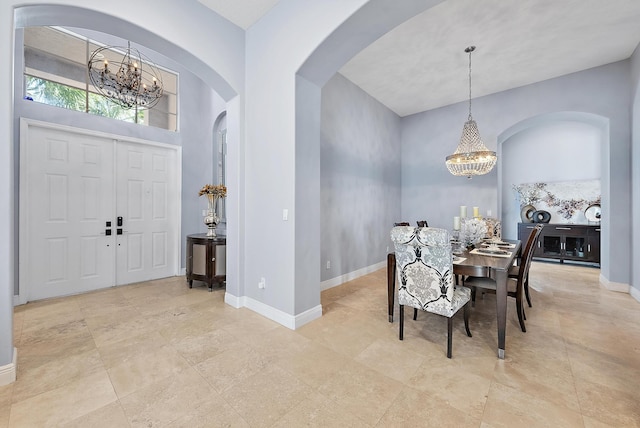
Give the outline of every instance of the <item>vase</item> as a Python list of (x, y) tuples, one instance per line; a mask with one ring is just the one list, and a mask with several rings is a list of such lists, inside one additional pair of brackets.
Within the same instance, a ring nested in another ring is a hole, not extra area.
[(536, 210), (536, 208), (532, 205), (528, 204), (521, 207), (521, 211), (520, 214), (522, 223), (532, 223), (533, 221), (533, 217), (532, 219), (533, 214)]
[(216, 227), (219, 222), (219, 218), (215, 212), (215, 208), (217, 200), (216, 196), (212, 194), (207, 194), (208, 202), (208, 207), (207, 212), (204, 218), (204, 222), (208, 229), (206, 237), (216, 238)]

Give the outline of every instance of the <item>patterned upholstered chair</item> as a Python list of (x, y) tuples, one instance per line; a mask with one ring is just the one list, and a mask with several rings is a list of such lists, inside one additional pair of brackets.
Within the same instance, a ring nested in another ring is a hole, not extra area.
[(398, 292), (399, 312), (399, 339), (403, 341), (404, 315), (404, 305), (428, 312), (434, 313), (448, 318), (448, 332), (447, 357), (451, 359), (452, 349), (452, 319), (459, 309), (464, 307), (464, 319), (467, 335), (471, 337), (468, 323), (469, 319), (468, 304), (470, 300), (470, 289), (465, 287), (454, 287), (452, 279), (453, 270), (451, 245), (449, 233), (445, 229), (431, 228), (416, 228), (408, 226), (401, 226), (392, 228), (391, 235), (395, 248), (397, 278), (399, 286)]

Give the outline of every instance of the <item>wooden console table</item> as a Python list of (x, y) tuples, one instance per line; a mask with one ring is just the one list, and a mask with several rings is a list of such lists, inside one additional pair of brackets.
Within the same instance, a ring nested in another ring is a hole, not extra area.
[(186, 262), (186, 278), (191, 289), (193, 285), (193, 279), (207, 283), (210, 291), (212, 291), (213, 283), (221, 285), (226, 281), (226, 236), (207, 237), (205, 233), (187, 235)]
[[(561, 262), (570, 261), (583, 262), (595, 264), (600, 264), (600, 225), (570, 224), (550, 224), (546, 223), (541, 232), (533, 255), (534, 259), (555, 259)], [(525, 242), (531, 232), (536, 224), (534, 223), (518, 223), (518, 239)]]

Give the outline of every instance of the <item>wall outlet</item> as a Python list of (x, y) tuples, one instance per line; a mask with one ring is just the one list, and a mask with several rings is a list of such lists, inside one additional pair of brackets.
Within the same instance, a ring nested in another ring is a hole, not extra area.
[(326, 264), (326, 268), (328, 271), (331, 267), (331, 264), (329, 260), (327, 260)]
[(266, 288), (266, 279), (263, 277), (261, 277), (259, 282), (258, 283), (258, 287), (259, 289), (263, 289)]

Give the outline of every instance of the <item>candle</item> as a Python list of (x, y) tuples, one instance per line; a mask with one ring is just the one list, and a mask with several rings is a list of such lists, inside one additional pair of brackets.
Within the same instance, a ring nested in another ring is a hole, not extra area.
[(480, 217), (479, 211), (479, 207), (473, 207), (473, 217), (475, 218)]
[(460, 218), (459, 216), (455, 216), (454, 219), (454, 224), (453, 229), (456, 230), (460, 230)]
[(487, 210), (487, 217), (491, 217), (492, 216), (492, 212), (491, 210)]
[(467, 216), (467, 207), (465, 206), (460, 206), (460, 218), (466, 218)]

